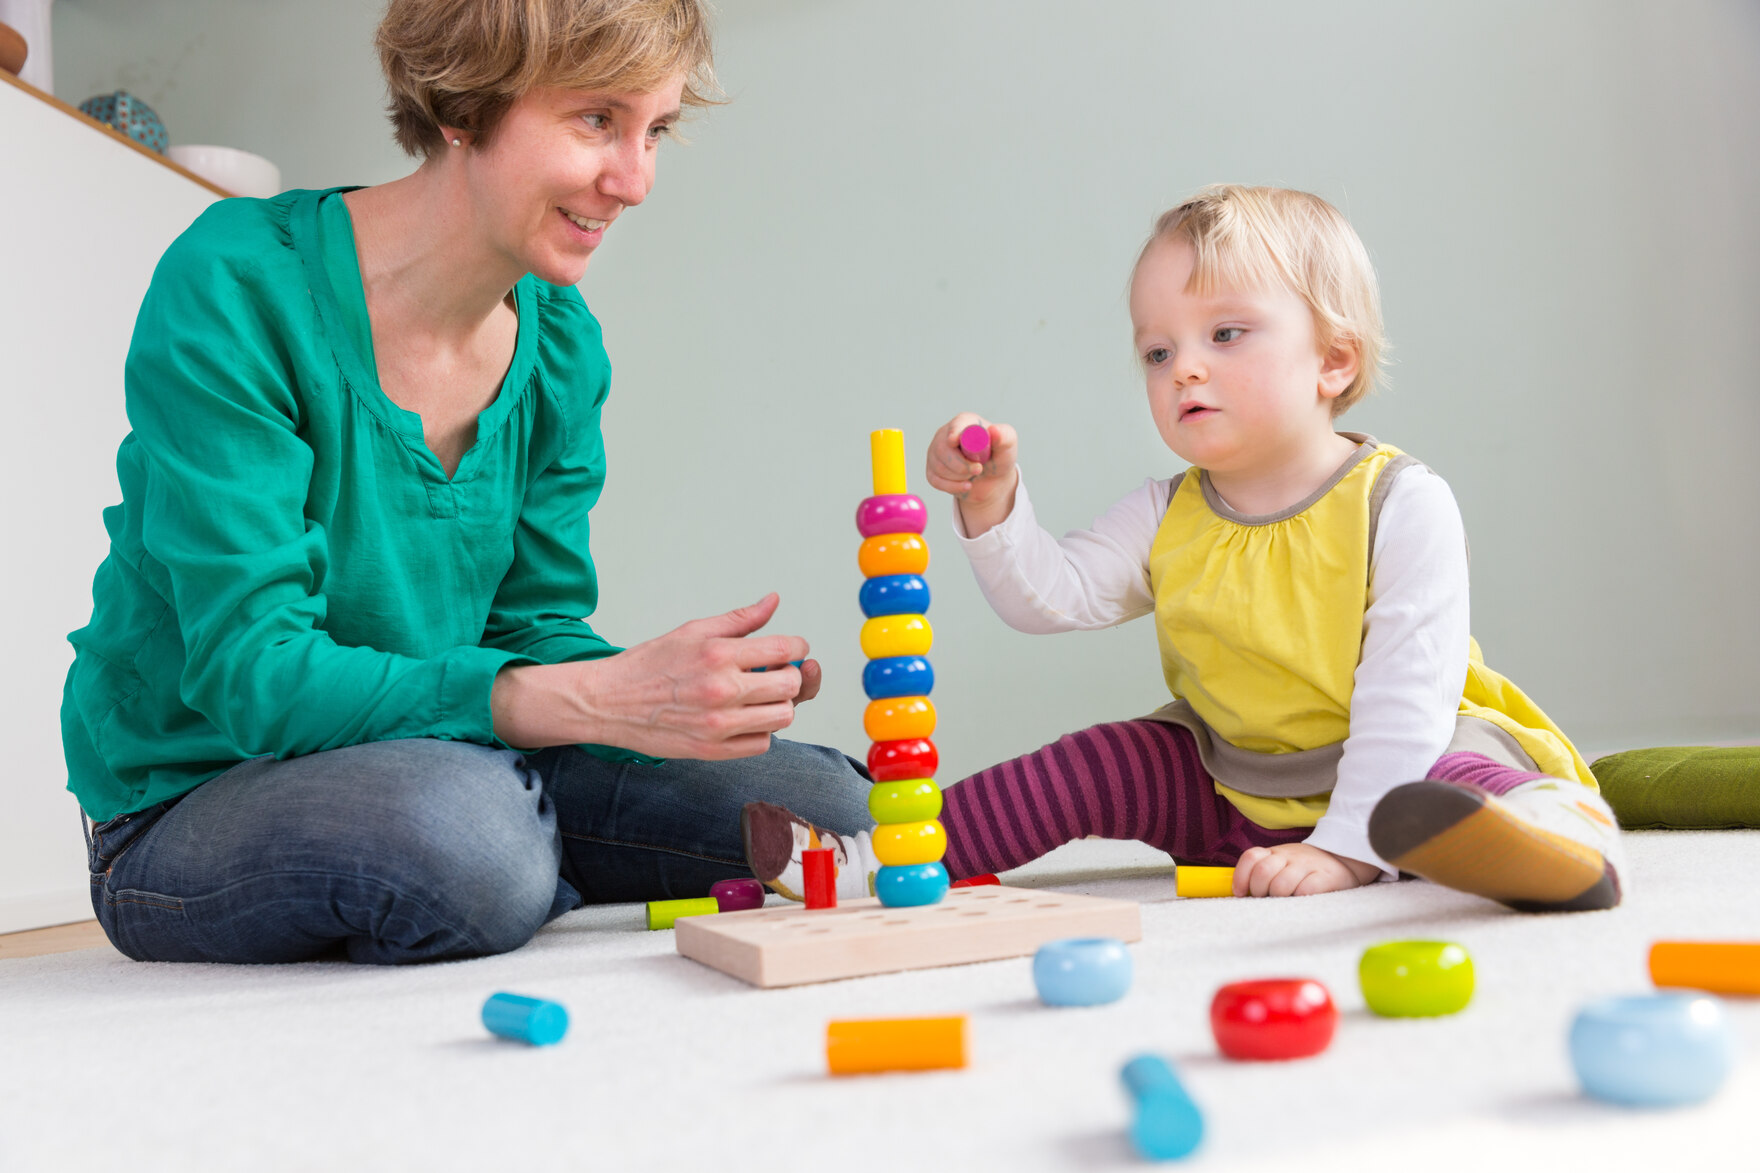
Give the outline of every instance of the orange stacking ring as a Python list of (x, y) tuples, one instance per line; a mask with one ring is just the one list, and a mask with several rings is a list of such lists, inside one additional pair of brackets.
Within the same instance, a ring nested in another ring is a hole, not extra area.
[(863, 576), (868, 578), (901, 574), (923, 574), (929, 563), (929, 550), (926, 542), (920, 535), (912, 533), (879, 534), (865, 539), (858, 550), (858, 563)]
[(864, 712), (863, 722), (865, 731), (871, 740), (877, 742), (930, 737), (935, 731), (937, 716), (933, 701), (924, 695), (881, 699), (870, 702)]

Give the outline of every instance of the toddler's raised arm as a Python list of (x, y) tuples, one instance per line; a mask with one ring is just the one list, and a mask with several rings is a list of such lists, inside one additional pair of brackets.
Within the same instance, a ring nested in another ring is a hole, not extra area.
[[(1018, 476), (1016, 462), (1018, 444), (1015, 430), (1007, 424), (992, 424), (971, 412), (960, 412), (932, 438), (927, 455), (926, 476), (929, 485), (956, 498), (956, 507), (969, 537), (978, 537), (1007, 518), (1012, 511)], [(980, 428), (986, 431), (988, 452), (978, 451), (976, 460), (961, 442), (963, 433)]]

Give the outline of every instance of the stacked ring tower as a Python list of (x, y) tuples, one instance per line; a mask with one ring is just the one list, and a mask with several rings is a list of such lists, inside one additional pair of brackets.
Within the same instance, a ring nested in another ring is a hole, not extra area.
[(874, 879), (875, 896), (887, 907), (929, 906), (944, 898), (950, 883), (942, 861), (947, 839), (939, 819), (943, 795), (933, 779), (939, 756), (931, 737), (936, 727), (936, 709), (929, 696), (935, 679), (928, 657), (934, 634), (926, 615), (931, 597), (925, 577), (930, 553), (923, 535), (928, 515), (923, 500), (907, 492), (903, 433), (893, 428), (870, 433), (874, 495), (863, 500), (857, 510), (857, 527), (863, 538), (858, 558), (865, 580), (858, 596), (865, 618), (860, 643), (869, 660), (862, 677), (868, 701), (863, 726), (872, 743), (867, 760), (873, 782), (868, 807), (877, 824), (871, 839), (880, 867)]

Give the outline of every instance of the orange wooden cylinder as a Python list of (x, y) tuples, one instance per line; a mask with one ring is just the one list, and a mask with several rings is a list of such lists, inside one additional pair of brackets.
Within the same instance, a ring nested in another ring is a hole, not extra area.
[(826, 1034), (826, 1056), (830, 1074), (837, 1075), (890, 1071), (964, 1068), (967, 1064), (967, 1020), (965, 1016), (937, 1018), (845, 1020), (830, 1021)]
[(1649, 955), (1649, 968), (1652, 981), (1657, 987), (1676, 987), (1739, 995), (1760, 995), (1760, 942), (1660, 941), (1652, 945)]

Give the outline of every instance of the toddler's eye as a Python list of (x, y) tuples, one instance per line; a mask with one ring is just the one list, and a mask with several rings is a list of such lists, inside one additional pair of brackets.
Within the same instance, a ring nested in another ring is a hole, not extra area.
[(1217, 329), (1213, 336), (1213, 340), (1218, 343), (1226, 343), (1234, 341), (1245, 331), (1241, 327), (1225, 327)]
[(674, 132), (673, 127), (669, 124), (662, 124), (650, 128), (648, 133), (650, 141), (657, 142), (666, 137), (671, 136)]
[(1158, 347), (1147, 350), (1143, 357), (1146, 364), (1153, 366), (1157, 366), (1167, 361), (1171, 354), (1169, 348)]

